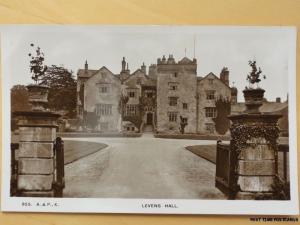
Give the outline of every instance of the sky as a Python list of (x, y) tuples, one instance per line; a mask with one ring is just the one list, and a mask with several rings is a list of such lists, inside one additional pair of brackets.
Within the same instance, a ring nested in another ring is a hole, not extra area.
[(221, 69), (225, 66), (230, 70), (230, 85), (234, 85), (238, 90), (238, 101), (243, 101), (242, 91), (248, 84), (246, 77), (251, 70), (248, 60), (256, 60), (257, 66), (261, 68), (266, 78), (258, 85), (266, 90), (265, 97), (270, 101), (275, 101), (276, 97), (286, 100), (288, 92), (288, 74), (292, 71), (293, 51), (291, 42), (293, 35), (292, 29), (285, 27), (225, 27), (193, 26), (62, 26), (28, 26), (0, 26), (1, 42), (1, 54), (3, 73), (3, 77), (8, 78), (10, 87), (16, 84), (22, 84), (26, 85), (32, 83), (29, 67), (29, 58), (28, 54), (34, 50), (29, 44), (33, 43), (41, 48), (45, 55), (45, 65), (61, 65), (74, 72), (75, 77), (79, 68), (84, 68), (84, 61), (88, 61), (89, 69), (100, 69), (103, 65), (117, 75), (121, 69), (121, 62), (123, 55), (129, 65), (129, 69), (133, 72), (141, 66), (143, 62), (148, 66), (156, 63), (157, 58), (167, 55), (172, 54), (177, 62), (185, 56), (197, 59), (197, 76), (204, 76), (211, 72), (219, 76)]

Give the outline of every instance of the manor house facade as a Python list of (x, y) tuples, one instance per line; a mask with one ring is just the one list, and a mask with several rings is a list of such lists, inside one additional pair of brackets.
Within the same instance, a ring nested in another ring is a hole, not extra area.
[(121, 70), (119, 74), (113, 74), (107, 67), (102, 67), (97, 70), (89, 69), (86, 61), (84, 69), (79, 69), (77, 75), (77, 114), (82, 122), (82, 127), (95, 130), (101, 132), (118, 132), (122, 131), (133, 132), (143, 131), (145, 127), (151, 126), (157, 133), (179, 133), (180, 123), (185, 122), (185, 133), (216, 134), (214, 119), (217, 115), (217, 111), (215, 103), (216, 99), (220, 98), (225, 99), (233, 104), (237, 103), (237, 89), (229, 87), (229, 72), (227, 68), (223, 68), (219, 76), (210, 73), (203, 77), (197, 76), (197, 60), (185, 57), (176, 62), (173, 56), (169, 55), (168, 59), (164, 56), (157, 59), (157, 63), (149, 66), (148, 71), (144, 64), (138, 69), (135, 72), (131, 73), (124, 57), (121, 63)]

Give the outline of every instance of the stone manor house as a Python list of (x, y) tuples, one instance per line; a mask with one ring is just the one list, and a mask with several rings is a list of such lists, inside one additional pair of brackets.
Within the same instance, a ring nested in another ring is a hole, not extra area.
[(113, 74), (109, 69), (104, 66), (97, 70), (90, 69), (86, 61), (83, 69), (79, 69), (77, 75), (77, 111), (78, 117), (82, 122), (82, 128), (91, 129), (100, 132), (118, 132), (122, 131), (131, 132), (143, 132), (144, 128), (151, 126), (157, 133), (179, 133), (180, 122), (183, 121), (187, 124), (185, 128), (185, 133), (189, 133), (212, 134), (216, 133), (213, 119), (217, 114), (215, 103), (216, 99), (221, 97), (229, 101), (233, 104), (237, 104), (237, 89), (229, 86), (229, 72), (227, 68), (223, 68), (219, 76), (210, 73), (203, 77), (197, 76), (197, 60), (185, 57), (176, 62), (173, 56), (169, 55), (168, 59), (164, 56), (157, 59), (157, 64), (150, 65), (148, 71), (143, 62), (142, 67), (131, 73), (124, 57), (121, 63), (121, 70), (119, 74)]

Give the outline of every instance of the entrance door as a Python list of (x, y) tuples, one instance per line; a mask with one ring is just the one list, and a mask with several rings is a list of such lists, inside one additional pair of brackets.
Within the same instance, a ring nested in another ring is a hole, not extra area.
[(151, 113), (147, 113), (147, 125), (152, 125), (153, 119), (153, 114)]

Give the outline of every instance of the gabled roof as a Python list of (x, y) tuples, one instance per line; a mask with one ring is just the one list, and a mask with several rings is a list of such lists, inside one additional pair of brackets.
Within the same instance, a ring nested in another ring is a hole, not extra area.
[(98, 70), (92, 70), (95, 72), (91, 74), (88, 78), (90, 78), (102, 71), (104, 70), (108, 72), (113, 78), (118, 80), (119, 81), (120, 81), (119, 77), (114, 74), (108, 69), (104, 66), (103, 66)]
[(77, 73), (77, 77), (80, 78), (89, 78), (96, 74), (100, 71), (103, 70), (107, 70), (110, 74), (114, 76), (114, 77), (119, 79), (120, 75), (118, 74), (113, 74), (107, 67), (103, 66), (101, 68), (97, 70), (89, 69), (87, 70), (83, 69), (79, 69)]
[(146, 80), (145, 83), (142, 84), (142, 86), (156, 86), (157, 85), (156, 80), (150, 79), (150, 78)]
[(128, 76), (123, 82), (127, 82), (125, 81), (129, 80), (139, 72), (143, 74), (146, 79), (150, 79), (149, 78), (141, 69), (137, 69), (137, 70)]
[(138, 87), (137, 88), (136, 84), (134, 80), (130, 80), (126, 82), (126, 85), (124, 82), (124, 84), (126, 87), (126, 89), (137, 89)]
[(179, 62), (178, 60), (178, 64), (191, 64), (194, 62), (192, 60), (186, 57), (182, 58)]
[(203, 79), (203, 77), (199, 76), (197, 76), (197, 81), (199, 81)]
[[(259, 108), (260, 112), (267, 113), (272, 113), (279, 112), (284, 109), (288, 107), (288, 102), (263, 102), (263, 105)], [(233, 104), (231, 106), (231, 112), (234, 114), (240, 113), (244, 111), (246, 107), (245, 108), (245, 103), (241, 102), (243, 103), (239, 103)]]
[(212, 72), (211, 72), (209, 73), (205, 76), (200, 79), (197, 78), (197, 81), (201, 81), (207, 79), (209, 75), (210, 76), (214, 76), (215, 78), (216, 79), (223, 83), (223, 84), (229, 88), (231, 87), (225, 83), (217, 76)]
[(146, 74), (140, 69), (138, 69), (132, 73), (131, 76), (134, 75), (139, 72), (145, 75), (146, 77)]
[(91, 77), (94, 73), (98, 71), (99, 70), (91, 70), (79, 69), (77, 73), (78, 78), (87, 78)]

